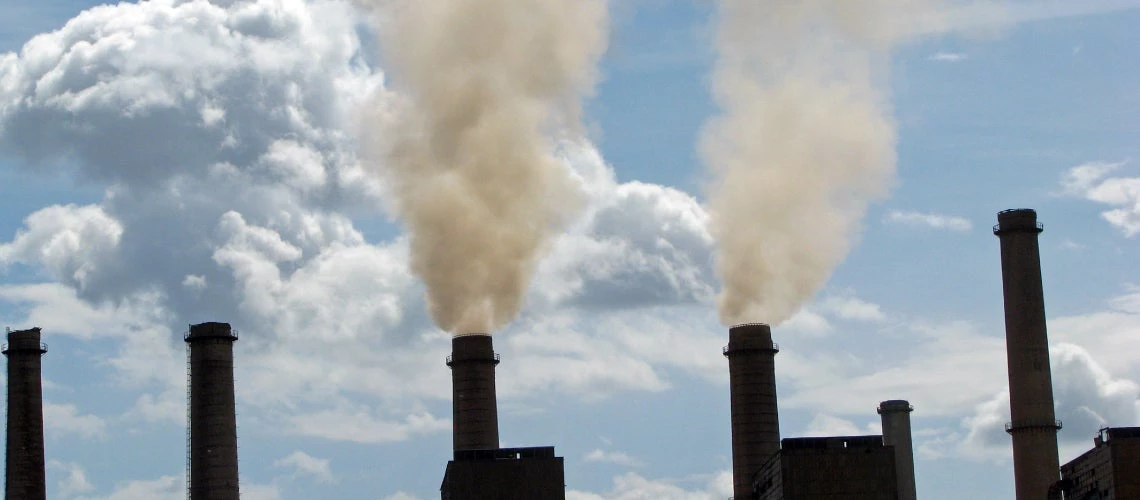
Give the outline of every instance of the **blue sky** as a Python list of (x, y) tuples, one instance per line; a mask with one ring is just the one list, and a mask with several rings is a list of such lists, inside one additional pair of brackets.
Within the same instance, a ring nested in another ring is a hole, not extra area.
[[(8, 2), (0, 7), (0, 230), (0, 321), (15, 328), (41, 326), (50, 349), (44, 361), (49, 489), (51, 498), (182, 498), (185, 461), (185, 369), (181, 333), (189, 322), (229, 321), (243, 333), (236, 350), (242, 482), (246, 498), (433, 498), (450, 452), (448, 337), (430, 325), (420, 283), (407, 269), (407, 243), (383, 184), (356, 160), (357, 106), (386, 83), (363, 15), (341, 0), (260, 0), (247, 2), (122, 4), (86, 12), (95, 2)], [(1099, 425), (1140, 425), (1140, 287), (1135, 257), (1140, 234), (1139, 67), (1135, 62), (1140, 2), (1091, 1), (1074, 8), (1066, 2), (1002, 2), (952, 10), (951, 30), (916, 37), (894, 50), (885, 84), (897, 126), (898, 173), (888, 199), (870, 206), (852, 250), (801, 312), (775, 330), (783, 436), (877, 433), (877, 402), (899, 398), (913, 402), (917, 480), (921, 499), (1010, 498), (1013, 490), (1008, 436), (998, 246), (989, 229), (1001, 208), (1033, 207), (1046, 227), (1041, 243), (1063, 461), (1087, 449)], [(522, 315), (498, 335), (501, 438), (505, 446), (554, 445), (565, 461), (572, 498), (723, 498), (731, 495), (727, 366), (719, 351), (728, 338), (715, 313), (715, 245), (707, 229), (705, 174), (696, 147), (705, 120), (717, 111), (707, 89), (713, 60), (711, 4), (679, 0), (611, 1), (612, 34), (595, 97), (585, 105), (590, 140), (569, 145), (562, 158), (579, 175), (590, 200), (581, 218), (552, 246), (535, 275)], [(268, 23), (266, 40), (235, 36), (252, 20)]]

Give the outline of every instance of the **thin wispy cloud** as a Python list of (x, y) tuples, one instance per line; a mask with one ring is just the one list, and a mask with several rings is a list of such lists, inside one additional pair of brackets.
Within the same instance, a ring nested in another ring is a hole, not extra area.
[(951, 63), (960, 62), (968, 59), (968, 55), (964, 53), (942, 52), (938, 52), (927, 59), (938, 62), (946, 62)]
[(609, 463), (629, 467), (638, 467), (643, 465), (641, 461), (622, 452), (618, 451), (608, 451), (600, 449), (596, 449), (584, 455), (584, 460), (588, 462), (598, 462)]
[(892, 210), (884, 218), (884, 223), (911, 227), (947, 230), (958, 232), (966, 232), (972, 229), (973, 225), (968, 219), (961, 217), (932, 213)]
[(1000, 29), (1025, 23), (1087, 16), (1140, 9), (1140, 0), (1089, 0), (1081, 2), (1074, 2), (1070, 0), (1056, 0), (1040, 1), (1015, 0), (1003, 2), (970, 2), (943, 11), (938, 15), (932, 15), (927, 18), (915, 20), (910, 29), (918, 34), (932, 34), (959, 31), (985, 30), (995, 28)]

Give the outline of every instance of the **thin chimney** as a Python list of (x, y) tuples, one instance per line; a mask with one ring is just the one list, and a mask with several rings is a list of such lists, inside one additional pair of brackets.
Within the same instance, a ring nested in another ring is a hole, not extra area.
[(883, 444), (894, 448), (895, 464), (899, 500), (916, 500), (917, 495), (914, 468), (910, 414), (914, 409), (907, 400), (889, 400), (881, 402), (876, 411), (881, 415), (883, 438)]
[(1000, 240), (1011, 417), (1005, 428), (1012, 437), (1016, 495), (1017, 500), (1038, 500), (1049, 498), (1058, 481), (1059, 467), (1057, 433), (1062, 424), (1055, 418), (1038, 237), (1044, 228), (1037, 221), (1036, 212), (1030, 208), (1001, 211), (993, 231)]

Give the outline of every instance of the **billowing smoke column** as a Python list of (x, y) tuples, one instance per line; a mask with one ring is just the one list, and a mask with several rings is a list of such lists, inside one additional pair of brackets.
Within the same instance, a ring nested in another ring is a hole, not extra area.
[(42, 500), (46, 498), (46, 483), (41, 358), (47, 351), (47, 346), (41, 342), (41, 331), (38, 327), (26, 330), (9, 331), (2, 352), (8, 358), (5, 475), (5, 499)]
[(565, 166), (552, 155), (556, 135), (568, 130), (578, 132), (581, 99), (593, 90), (597, 63), (607, 45), (608, 15), (606, 0), (369, 0), (379, 8), (381, 41), (394, 88), (405, 98), (401, 110), (372, 110), (384, 119), (369, 120), (374, 129), (371, 144), (385, 155), (380, 168), (392, 187), (398, 211), (410, 233), (411, 269), (425, 281), (431, 315), (440, 327), (454, 333), (491, 332), (517, 316), (539, 252), (576, 212), (582, 194)]
[(713, 177), (709, 190), (713, 233), (719, 244), (719, 273), (725, 285), (718, 302), (722, 321), (727, 325), (760, 320), (778, 324), (787, 319), (818, 290), (848, 250), (868, 203), (886, 195), (895, 171), (895, 128), (890, 117), (885, 88), (887, 57), (892, 46), (903, 38), (907, 15), (930, 13), (931, 0), (718, 0), (719, 20), (716, 42), (718, 57), (712, 78), (713, 94), (722, 112), (707, 125), (702, 140), (702, 156)]

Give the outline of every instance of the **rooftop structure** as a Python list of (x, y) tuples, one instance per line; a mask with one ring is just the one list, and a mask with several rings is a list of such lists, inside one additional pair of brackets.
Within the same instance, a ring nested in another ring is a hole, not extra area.
[(1062, 488), (1066, 500), (1140, 499), (1140, 427), (1102, 428), (1094, 440), (1094, 448), (1061, 466)]

